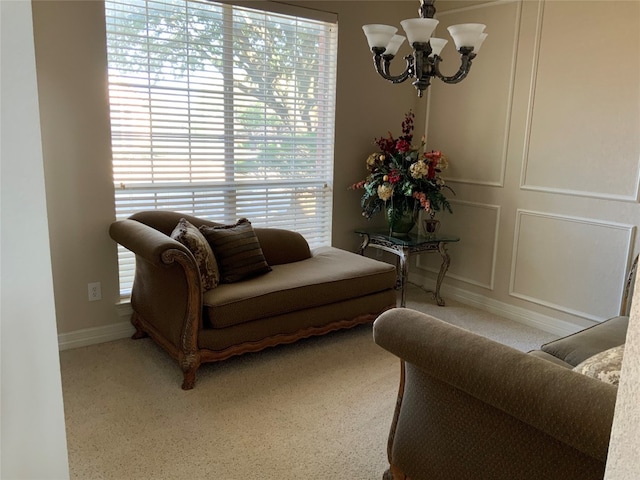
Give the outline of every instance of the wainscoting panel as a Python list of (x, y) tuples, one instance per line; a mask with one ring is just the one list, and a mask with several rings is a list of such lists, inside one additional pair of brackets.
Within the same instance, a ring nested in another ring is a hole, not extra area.
[(591, 320), (600, 321), (618, 314), (621, 302), (623, 286), (635, 232), (635, 226), (590, 219), (549, 214), (518, 209), (517, 214), (509, 295)]
[[(489, 35), (477, 57), (467, 78), (458, 84), (448, 85), (436, 79), (432, 83), (429, 94), (427, 147), (431, 149), (442, 150), (450, 159), (450, 168), (444, 172), (446, 178), (458, 182), (482, 185), (503, 186), (504, 182), (513, 94), (517, 44), (521, 7), (520, 2), (503, 3), (496, 2), (477, 7), (443, 12), (438, 15), (440, 22), (434, 35), (443, 38), (449, 38), (446, 27), (453, 24), (470, 22), (486, 24)], [(459, 56), (455, 50), (455, 45), (451, 39), (442, 53), (441, 71), (446, 75), (453, 75), (459, 67)]]
[[(639, 199), (640, 159), (640, 59), (638, 53), (640, 41), (640, 1), (562, 1), (542, 3), (539, 11), (537, 49), (535, 53), (528, 124), (521, 183), (523, 189), (635, 202)], [(595, 59), (599, 69), (586, 64), (582, 55), (576, 55), (576, 49), (562, 47), (572, 43), (570, 38), (579, 39), (579, 52), (589, 52), (589, 57)], [(613, 48), (617, 58), (626, 59), (619, 62), (608, 62)], [(563, 48), (563, 54), (558, 54), (558, 47)], [(573, 32), (567, 37), (568, 28)], [(584, 110), (588, 104), (588, 115)], [(597, 30), (593, 29), (597, 20)]]
[[(461, 242), (449, 244), (448, 250), (451, 257), (451, 263), (446, 278), (453, 278), (491, 290), (494, 288), (494, 281), (500, 211), (500, 206), (463, 201), (451, 200), (454, 215), (445, 215), (442, 221), (441, 232), (459, 236)], [(433, 254), (419, 256), (417, 260), (417, 266), (431, 272), (438, 273), (441, 263), (441, 255)]]

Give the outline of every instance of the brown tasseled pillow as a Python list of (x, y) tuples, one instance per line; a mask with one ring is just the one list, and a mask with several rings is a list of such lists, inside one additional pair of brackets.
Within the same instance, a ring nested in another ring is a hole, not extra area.
[(194, 256), (200, 272), (202, 289), (204, 291), (214, 288), (219, 284), (219, 271), (215, 256), (207, 240), (203, 235), (198, 228), (183, 218), (181, 218), (171, 234), (171, 238), (175, 239), (186, 247)]
[(248, 219), (242, 218), (235, 225), (215, 226), (201, 226), (200, 230), (209, 243), (218, 262), (221, 272), (221, 281), (225, 283), (233, 283), (254, 276), (266, 273), (272, 270), (266, 261), (258, 239)]

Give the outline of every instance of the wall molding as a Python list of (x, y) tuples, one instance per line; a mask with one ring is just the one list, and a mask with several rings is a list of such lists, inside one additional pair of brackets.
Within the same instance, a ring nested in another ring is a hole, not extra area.
[(538, 13), (536, 23), (536, 32), (532, 58), (531, 74), (529, 84), (529, 92), (527, 106), (527, 116), (525, 124), (524, 138), (524, 142), (522, 154), (522, 165), (520, 181), (520, 188), (523, 189), (527, 188), (526, 177), (528, 167), (529, 151), (531, 140), (531, 134), (533, 119), (533, 113), (535, 101), (536, 88), (540, 54), (540, 46), (542, 38), (542, 27), (544, 12), (544, 1), (538, 0)]
[[(640, 196), (640, 189), (636, 188), (634, 195), (620, 195), (601, 192), (595, 192), (549, 187), (539, 186), (521, 183), (520, 188), (525, 191), (532, 191), (544, 193), (558, 194), (591, 198), (632, 203), (637, 203)], [(640, 175), (637, 175), (636, 185), (640, 183)]]
[(448, 14), (452, 14), (464, 12), (496, 6), (501, 6), (506, 4), (515, 3), (521, 4), (523, 0), (495, 0), (491, 1), (488, 1), (485, 3), (474, 5), (436, 12), (436, 18), (447, 15)]
[[(572, 315), (596, 322), (604, 320), (586, 312), (577, 310), (566, 306), (557, 304), (546, 300), (515, 291), (515, 283), (520, 235), (520, 229), (523, 217), (527, 216), (578, 223), (609, 228), (623, 231), (627, 233), (626, 244), (627, 253), (626, 258), (630, 258), (633, 246), (635, 226), (628, 224), (624, 224), (575, 216), (567, 215), (554, 214), (523, 209), (516, 210), (516, 217), (513, 248), (509, 286), (509, 295), (519, 299), (557, 310)], [(620, 281), (620, 285), (624, 284), (626, 270), (624, 270)]]
[[(518, 0), (509, 0), (507, 1), (500, 0), (473, 6), (450, 10), (443, 12), (439, 15), (444, 16), (461, 12), (502, 6), (515, 3), (516, 9), (511, 58), (509, 86), (507, 93), (506, 113), (504, 120), (504, 131), (502, 141), (502, 151), (500, 157), (500, 171), (498, 180), (479, 180), (470, 178), (442, 176), (445, 180), (458, 183), (465, 184), (503, 188), (505, 184), (506, 170), (507, 166), (509, 141), (511, 133), (517, 63), (519, 41), (522, 17), (522, 2)], [(428, 134), (428, 121), (430, 114), (430, 103), (428, 100), (427, 105), (427, 118), (426, 131)]]
[(498, 181), (483, 181), (479, 180), (462, 178), (458, 177), (449, 177), (442, 175), (443, 179), (449, 182), (479, 186), (492, 187), (497, 187), (501, 188), (504, 187), (504, 168), (501, 174), (501, 179)]
[(536, 90), (539, 68), (544, 19), (544, 7), (545, 1), (538, 0), (538, 14), (536, 24), (536, 31), (529, 88), (529, 92), (527, 108), (527, 116), (525, 125), (524, 142), (522, 156), (522, 166), (520, 180), (520, 190), (581, 197), (636, 203), (640, 200), (640, 157), (638, 160), (638, 169), (636, 167), (635, 190), (632, 194), (624, 195), (606, 192), (600, 192), (584, 190), (577, 190), (573, 189), (530, 184), (527, 181), (527, 175), (529, 164), (529, 160)]
[[(476, 286), (490, 290), (494, 290), (495, 280), (495, 274), (497, 266), (498, 238), (500, 225), (501, 211), (501, 206), (499, 205), (452, 199), (449, 202), (455, 205), (463, 205), (474, 208), (478, 208), (495, 211), (495, 226), (493, 236), (493, 243), (491, 267), (491, 271), (489, 275), (489, 283), (480, 282), (463, 276), (447, 272), (446, 278), (451, 278)], [(439, 269), (431, 268), (424, 265), (421, 261), (422, 255), (419, 255), (416, 260), (416, 267), (423, 270), (433, 273), (436, 275), (439, 273)]]

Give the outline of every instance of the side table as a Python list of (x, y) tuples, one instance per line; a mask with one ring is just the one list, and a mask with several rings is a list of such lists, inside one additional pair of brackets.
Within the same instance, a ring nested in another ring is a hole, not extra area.
[(401, 289), (401, 308), (406, 306), (406, 285), (408, 278), (409, 259), (412, 254), (429, 253), (440, 253), (442, 260), (434, 291), (428, 291), (433, 294), (438, 306), (444, 306), (445, 302), (440, 295), (440, 287), (450, 263), (450, 257), (447, 251), (447, 244), (460, 241), (460, 237), (449, 235), (423, 235), (411, 233), (400, 236), (392, 236), (388, 229), (381, 229), (359, 229), (355, 231), (363, 238), (358, 252), (362, 255), (367, 247), (371, 247), (389, 252), (397, 256), (400, 264), (398, 275), (398, 282)]

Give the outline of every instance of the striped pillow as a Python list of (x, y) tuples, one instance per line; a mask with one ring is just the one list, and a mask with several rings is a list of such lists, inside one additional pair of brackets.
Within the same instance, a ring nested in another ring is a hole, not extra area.
[(218, 262), (221, 272), (221, 281), (225, 283), (231, 283), (271, 271), (271, 267), (267, 263), (258, 240), (249, 220), (242, 218), (235, 225), (215, 226), (201, 226), (200, 230), (208, 241)]

